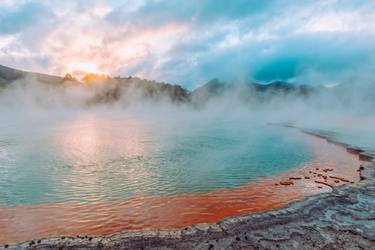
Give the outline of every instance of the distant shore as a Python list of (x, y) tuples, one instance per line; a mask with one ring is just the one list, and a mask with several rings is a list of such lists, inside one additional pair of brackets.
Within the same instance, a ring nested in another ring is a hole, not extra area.
[(19, 248), (40, 249), (50, 249), (59, 248), (80, 249), (84, 248), (97, 249), (141, 249), (145, 248), (182, 249), (207, 249), (226, 248), (238, 249), (242, 247), (251, 248), (282, 249), (321, 248), (325, 247), (336, 249), (358, 247), (368, 249), (375, 245), (375, 214), (373, 210), (375, 206), (375, 165), (372, 161), (372, 154), (331, 139), (324, 135), (314, 133), (310, 131), (303, 131), (344, 147), (349, 153), (356, 154), (363, 160), (368, 162), (363, 164), (359, 170), (360, 182), (334, 187), (332, 192), (319, 194), (291, 203), (284, 208), (242, 216), (231, 217), (212, 224), (203, 223), (190, 226), (182, 229), (168, 230), (128, 231), (106, 236), (66, 236), (47, 238), (28, 241), (17, 245), (3, 246), (0, 249), (15, 249)]

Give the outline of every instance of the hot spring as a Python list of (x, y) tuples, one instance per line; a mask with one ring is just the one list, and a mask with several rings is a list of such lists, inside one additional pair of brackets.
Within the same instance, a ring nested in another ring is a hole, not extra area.
[(0, 124), (0, 224), (2, 228), (0, 240), (8, 242), (24, 240), (44, 236), (85, 233), (94, 234), (106, 234), (129, 229), (166, 228), (184, 226), (194, 223), (214, 221), (228, 216), (270, 209), (282, 206), (288, 202), (321, 191), (331, 191), (326, 187), (319, 191), (313, 183), (296, 184), (294, 188), (276, 186), (285, 173), (294, 174), (298, 170), (320, 166), (337, 166), (343, 162), (341, 172), (354, 164), (343, 151), (335, 158), (335, 146), (329, 146), (295, 130), (269, 125), (248, 115), (225, 114), (215, 115), (203, 112), (180, 114), (166, 109), (165, 112), (156, 113), (99, 111), (57, 112), (45, 114), (36, 112), (20, 116), (12, 115)]
[(303, 164), (310, 159), (311, 155), (302, 138), (293, 132), (280, 128), (251, 123), (245, 119), (230, 119), (218, 118), (207, 121), (178, 120), (171, 124), (169, 120), (157, 119), (128, 115), (110, 115), (101, 116), (87, 112), (78, 116), (45, 123), (32, 122), (23, 126), (15, 123), (3, 123), (1, 129), (0, 160), (1, 170), (0, 183), (1, 193), (0, 200), (2, 205), (12, 206), (72, 201), (87, 202), (102, 200), (106, 201), (145, 195), (165, 195), (211, 191), (220, 188), (228, 188), (235, 187), (260, 178), (275, 175)]

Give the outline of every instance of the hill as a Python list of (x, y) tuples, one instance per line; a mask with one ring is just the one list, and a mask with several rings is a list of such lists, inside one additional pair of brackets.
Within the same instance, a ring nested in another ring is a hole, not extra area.
[(58, 76), (54, 76), (45, 74), (30, 72), (19, 70), (4, 66), (0, 65), (0, 87), (4, 87), (9, 86), (12, 82), (26, 78), (35, 79), (40, 82), (48, 84), (58, 84), (62, 82), (63, 82), (63, 78), (62, 78)]
[(255, 82), (235, 84), (225, 83), (217, 79), (213, 79), (202, 86), (194, 90), (191, 94), (191, 98), (194, 104), (201, 104), (213, 98), (219, 98), (225, 96), (229, 96), (247, 101), (254, 100), (261, 101), (278, 96), (287, 96), (292, 95), (301, 97), (305, 97), (310, 95), (318, 89), (305, 85), (295, 85), (285, 82), (279, 81), (275, 81), (267, 84), (253, 83)]
[(50, 86), (66, 87), (74, 85), (78, 85), (91, 91), (86, 103), (90, 105), (101, 103), (114, 103), (121, 99), (130, 102), (140, 98), (143, 100), (168, 100), (177, 103), (192, 103), (197, 106), (202, 105), (212, 99), (227, 96), (249, 102), (254, 101), (266, 101), (277, 96), (288, 96), (292, 95), (302, 97), (310, 95), (318, 89), (303, 85), (295, 85), (288, 83), (279, 81), (275, 81), (268, 84), (252, 83), (231, 84), (225, 83), (217, 79), (212, 80), (191, 92), (179, 85), (174, 85), (167, 83), (148, 80), (135, 77), (112, 77), (108, 75), (98, 74), (89, 74), (83, 77), (80, 81), (68, 74), (63, 77), (24, 71), (0, 65), (0, 87), (4, 88), (11, 85), (13, 82), (25, 79), (34, 79), (43, 84), (47, 84)]

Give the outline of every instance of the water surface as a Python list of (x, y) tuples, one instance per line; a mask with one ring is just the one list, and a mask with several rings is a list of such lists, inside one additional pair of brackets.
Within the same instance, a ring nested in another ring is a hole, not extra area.
[(312, 158), (302, 138), (290, 131), (280, 128), (263, 125), (242, 117), (201, 119), (190, 119), (189, 117), (169, 118), (120, 113), (112, 114), (88, 112), (64, 116), (53, 119), (10, 120), (1, 124), (0, 133), (0, 204), (8, 206), (75, 201), (83, 202), (98, 201), (108, 201), (146, 195), (164, 195), (205, 192), (221, 188), (236, 187), (263, 177), (275, 175), (302, 164)]
[[(214, 222), (229, 216), (239, 215), (281, 207), (294, 200), (318, 193), (331, 191), (331, 187), (320, 183), (334, 186), (348, 183), (327, 176), (341, 177), (349, 182), (359, 181), (358, 158), (346, 153), (345, 149), (328, 143), (324, 140), (303, 134), (297, 130), (265, 125), (261, 122), (245, 115), (197, 113), (151, 113), (101, 112), (88, 110), (83, 112), (60, 113), (44, 115), (36, 113), (20, 117), (14, 116), (0, 124), (0, 244), (13, 243), (32, 239), (62, 235), (92, 235), (109, 234), (125, 230), (160, 228), (175, 228), (203, 222)], [(293, 185), (280, 185), (292, 178)]]

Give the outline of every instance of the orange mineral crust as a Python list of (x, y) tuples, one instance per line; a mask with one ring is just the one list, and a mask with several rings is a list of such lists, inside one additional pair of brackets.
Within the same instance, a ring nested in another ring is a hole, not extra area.
[(110, 234), (121, 231), (128, 230), (158, 228), (178, 228), (197, 223), (208, 222), (214, 222), (229, 216), (233, 216), (279, 208), (292, 201), (314, 194), (331, 191), (333, 186), (359, 181), (359, 170), (360, 162), (355, 155), (347, 153), (345, 149), (336, 145), (327, 143), (325, 140), (300, 133), (310, 146), (313, 159), (304, 165), (277, 176), (261, 179), (236, 188), (226, 189), (220, 189), (210, 192), (194, 194), (183, 194), (164, 196), (156, 196), (136, 197), (117, 201), (75, 202), (33, 205), (10, 207), (0, 206), (0, 243), (4, 244), (45, 237), (62, 235), (66, 236)]

